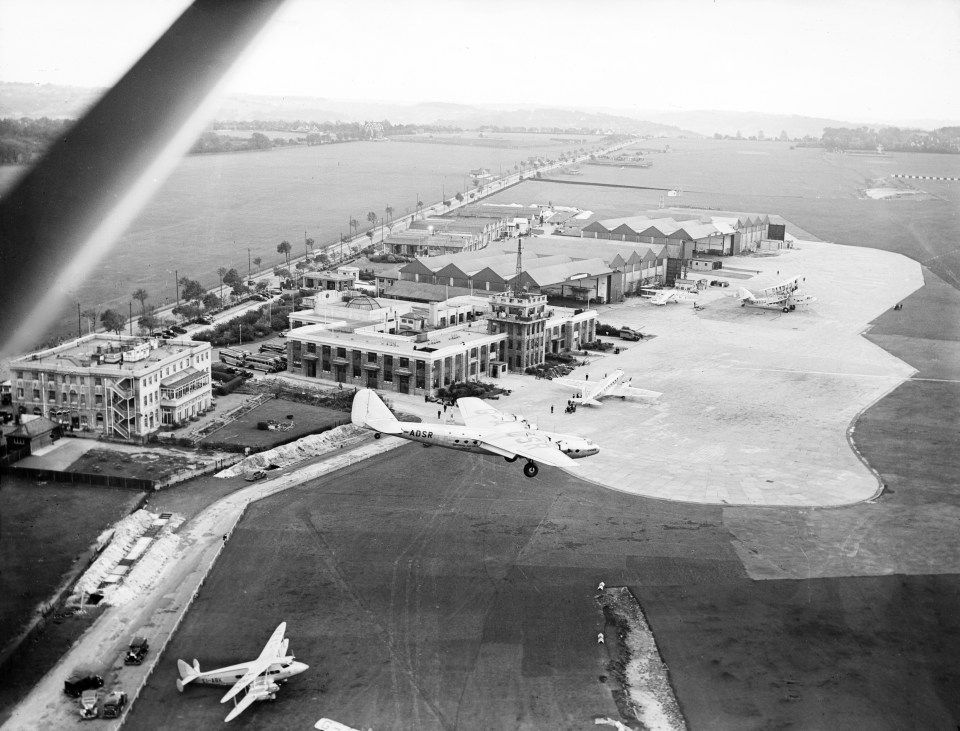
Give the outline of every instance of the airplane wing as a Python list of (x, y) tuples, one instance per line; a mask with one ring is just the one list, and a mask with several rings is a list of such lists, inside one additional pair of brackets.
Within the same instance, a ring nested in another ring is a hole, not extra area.
[(465, 426), (472, 428), (492, 428), (516, 421), (513, 417), (496, 409), (480, 398), (472, 397), (465, 397), (457, 399), (457, 404)]
[(284, 644), (284, 635), (287, 623), (282, 622), (273, 633), (258, 658), (248, 666), (247, 672), (241, 677), (221, 699), (222, 704), (236, 696), (250, 685), (277, 660), (279, 650)]
[(651, 390), (639, 389), (628, 385), (623, 388), (622, 392), (618, 392), (617, 395), (621, 395), (635, 399), (650, 402), (656, 401), (662, 396), (662, 392), (656, 392)]
[(286, 627), (286, 622), (282, 622), (274, 631), (265, 646), (258, 659), (258, 660), (269, 659), (272, 661), (281, 655), (280, 650), (281, 648), (285, 649), (286, 645), (284, 639)]
[(542, 434), (534, 431), (504, 430), (498, 430), (482, 436), (480, 440), (482, 445), (489, 450), (507, 458), (511, 458), (518, 455), (540, 463), (563, 468), (572, 468), (577, 466), (576, 462), (560, 451), (558, 444)]
[(358, 731), (351, 727), (328, 718), (322, 718), (316, 723), (314, 728), (323, 731)]
[(225, 722), (229, 722), (239, 715), (251, 705), (258, 700), (258, 695), (251, 691), (244, 694), (244, 696), (237, 702), (235, 706), (225, 718)]
[(583, 393), (587, 391), (589, 386), (589, 381), (566, 378), (554, 378), (551, 382), (568, 387), (580, 393)]

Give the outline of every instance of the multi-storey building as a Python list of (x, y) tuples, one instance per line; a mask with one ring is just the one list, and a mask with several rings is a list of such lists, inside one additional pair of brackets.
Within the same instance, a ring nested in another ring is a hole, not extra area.
[(433, 395), (436, 389), (453, 383), (497, 376), (505, 369), (517, 372), (544, 362), (545, 354), (578, 349), (581, 343), (594, 339), (596, 311), (547, 307), (545, 295), (507, 293), (490, 298), (464, 297), (422, 307), (411, 303), (383, 300), (391, 306), (361, 313), (350, 304), (337, 311), (332, 305), (311, 312), (291, 314), (291, 323), (315, 323), (292, 329), (288, 334), (288, 370), (293, 373), (358, 388), (370, 388), (420, 395)]
[(167, 425), (183, 422), (210, 409), (212, 399), (210, 375), (211, 347), (209, 343), (189, 340), (144, 338), (97, 333), (59, 346), (20, 357), (11, 362), (13, 402), (22, 412), (45, 416), (70, 428), (95, 431), (118, 439), (139, 440)]

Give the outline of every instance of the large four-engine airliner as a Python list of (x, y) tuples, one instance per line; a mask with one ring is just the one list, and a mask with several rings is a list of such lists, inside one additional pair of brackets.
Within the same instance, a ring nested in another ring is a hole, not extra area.
[(456, 401), (465, 424), (400, 422), (372, 389), (361, 389), (354, 398), (352, 409), (352, 423), (373, 430), (377, 439), (382, 434), (388, 434), (423, 443), (426, 447), (437, 446), (464, 451), (501, 456), (511, 463), (521, 457), (525, 458), (524, 475), (535, 478), (539, 470), (538, 463), (567, 469), (578, 466), (572, 460), (597, 454), (600, 448), (591, 441), (574, 435), (557, 434), (540, 430), (528, 423), (501, 412), (477, 398), (461, 398)]
[(568, 399), (579, 405), (586, 405), (601, 406), (600, 399), (610, 397), (631, 398), (648, 402), (656, 401), (662, 394), (658, 392), (635, 388), (631, 385), (632, 377), (626, 378), (623, 370), (618, 369), (596, 382), (566, 378), (555, 378), (552, 382), (574, 389), (578, 396)]
[(805, 281), (805, 277), (796, 276), (780, 284), (760, 290), (756, 293), (752, 293), (745, 288), (739, 288), (737, 296), (743, 306), (750, 306), (771, 309), (780, 309), (784, 312), (789, 312), (795, 310), (797, 306), (807, 305), (815, 301), (815, 297), (801, 293), (799, 287), (801, 282)]
[(197, 659), (192, 666), (178, 659), (180, 678), (175, 682), (180, 693), (188, 683), (232, 686), (220, 701), (224, 703), (243, 692), (243, 697), (238, 701), (234, 699), (235, 707), (224, 720), (228, 722), (234, 719), (254, 702), (275, 699), (280, 683), (309, 669), (306, 664), (295, 660), (293, 655), (287, 655), (289, 640), (284, 638), (287, 623), (283, 622), (276, 628), (257, 660), (201, 672)]

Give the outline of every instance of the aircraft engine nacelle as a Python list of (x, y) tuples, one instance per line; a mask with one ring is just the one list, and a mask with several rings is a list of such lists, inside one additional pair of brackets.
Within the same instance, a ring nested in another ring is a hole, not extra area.
[(264, 691), (270, 695), (272, 700), (274, 698), (276, 693), (280, 690), (279, 686), (275, 683), (270, 682), (266, 687)]
[(595, 455), (599, 452), (599, 447), (588, 439), (576, 438), (567, 437), (557, 442), (558, 448), (565, 454), (571, 458), (574, 459)]

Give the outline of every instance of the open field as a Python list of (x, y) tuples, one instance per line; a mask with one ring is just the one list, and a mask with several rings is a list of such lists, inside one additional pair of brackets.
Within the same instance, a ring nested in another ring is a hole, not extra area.
[(93, 449), (86, 452), (64, 471), (92, 474), (117, 475), (127, 477), (161, 481), (179, 471), (191, 468), (196, 460), (189, 453), (175, 454), (167, 452), (162, 453), (151, 451), (135, 452), (119, 451), (111, 449)]
[[(252, 257), (263, 257), (265, 269), (284, 261), (275, 248), (283, 239), (292, 243), (294, 255), (305, 253), (304, 238), (313, 238), (321, 248), (339, 241), (341, 234), (350, 234), (349, 218), (360, 220), (362, 231), (369, 227), (366, 218), (368, 210), (385, 217), (385, 207), (394, 207), (394, 218), (415, 211), (418, 199), (429, 205), (470, 187), (469, 170), (483, 166), (496, 172), (509, 170), (533, 154), (552, 157), (581, 145), (553, 143), (548, 136), (532, 135), (541, 143), (522, 148), (364, 142), (186, 157), (97, 268), (98, 276), (75, 284), (59, 328), (70, 336), (76, 332), (76, 301), (85, 308), (98, 303), (125, 311), (132, 291), (143, 287), (151, 295), (147, 303), (159, 306), (175, 301), (175, 272), (195, 278), (209, 288), (218, 282), (216, 270), (221, 266), (247, 272), (249, 247)], [(16, 170), (0, 167), (0, 183), (15, 176)]]
[[(956, 155), (899, 153), (886, 157), (842, 155), (815, 148), (791, 148), (788, 143), (702, 140), (656, 140), (635, 144), (625, 150), (669, 144), (671, 152), (649, 157), (655, 163), (650, 169), (585, 167), (575, 181), (661, 187), (684, 190), (680, 197), (664, 197), (667, 206), (764, 213), (779, 216), (824, 241), (894, 251), (915, 259), (955, 287), (960, 287), (960, 220), (955, 214), (960, 204), (960, 184), (922, 180), (908, 181), (933, 196), (926, 200), (864, 200), (861, 192), (877, 179), (895, 174), (954, 175), (960, 161)], [(591, 210), (603, 217), (620, 217), (658, 208), (661, 193), (657, 191), (618, 189), (533, 181), (493, 196), (487, 201), (529, 204), (548, 202)], [(574, 180), (568, 176), (555, 176), (559, 179)]]
[[(325, 715), (360, 728), (395, 729), (585, 728), (596, 714), (617, 717), (606, 675), (604, 648), (595, 643), (604, 621), (592, 598), (598, 581), (630, 586), (641, 602), (670, 671), (681, 707), (692, 729), (762, 729), (777, 728), (888, 729), (945, 727), (960, 714), (955, 688), (960, 622), (952, 610), (960, 585), (956, 576), (895, 576), (756, 581), (746, 574), (726, 519), (735, 509), (665, 503), (606, 490), (548, 468), (532, 481), (499, 459), (434, 450), (410, 446), (329, 479), (313, 482), (262, 503), (248, 512), (132, 714), (136, 728), (213, 727), (225, 715), (216, 689), (195, 688), (179, 696), (174, 687), (177, 657), (200, 659), (202, 668), (241, 660), (255, 653), (278, 621), (287, 619), (292, 651), (312, 669), (290, 681), (274, 704), (258, 704), (237, 721), (243, 728), (303, 728)], [(823, 540), (824, 549), (841, 555), (847, 548), (842, 541)], [(848, 508), (866, 518), (873, 506)]]
[[(43, 485), (4, 474), (0, 491), (0, 634), (0, 648), (5, 647), (27, 624), (34, 608), (49, 599), (71, 569), (91, 547), (100, 533), (130, 512), (142, 496), (141, 492), (88, 486), (70, 486), (51, 483)], [(39, 676), (33, 673), (24, 679), (22, 669), (14, 663), (5, 665), (0, 674), (0, 709), (9, 704), (17, 692), (24, 692)], [(53, 656), (57, 657), (70, 643), (49, 642), (58, 632), (51, 626), (45, 633), (44, 644), (54, 647)], [(41, 658), (31, 658), (31, 667), (43, 666)]]
[[(345, 412), (297, 402), (274, 398), (268, 400), (200, 441), (200, 446), (211, 444), (227, 444), (248, 446), (257, 451), (288, 443), (306, 435), (319, 433), (335, 426), (349, 422), (349, 414)], [(282, 431), (257, 429), (257, 423), (271, 420), (284, 424), (293, 423), (293, 428)]]

